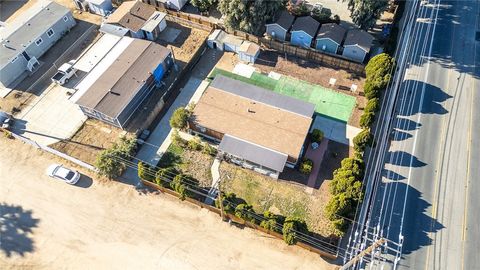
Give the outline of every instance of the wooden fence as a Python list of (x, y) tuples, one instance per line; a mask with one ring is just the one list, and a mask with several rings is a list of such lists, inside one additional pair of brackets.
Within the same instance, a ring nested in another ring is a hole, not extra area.
[[(283, 241), (283, 235), (279, 233), (272, 231), (266, 229), (256, 224), (244, 220), (239, 218), (234, 215), (225, 212), (225, 216), (237, 223), (239, 223), (247, 227), (263, 232)], [(333, 260), (337, 259), (336, 251), (331, 248), (327, 248), (323, 249), (315, 247), (313, 245), (305, 243), (306, 242), (297, 241), (296, 245), (305, 249), (323, 256), (329, 259)], [(179, 198), (181, 196), (174, 191), (151, 182), (141, 179), (142, 184), (156, 190), (158, 190), (169, 195)], [(186, 197), (184, 200), (195, 205), (201, 208), (207, 209), (219, 215), (221, 215), (220, 209), (217, 208), (199, 201), (192, 198)]]
[(235, 30), (229, 30), (203, 16), (176, 11), (169, 10), (164, 7), (155, 0), (141, 0), (145, 3), (155, 6), (157, 10), (160, 10), (168, 15), (167, 20), (208, 31), (212, 31), (214, 29), (223, 29), (228, 33), (249, 41), (253, 42), (267, 49), (274, 50), (280, 53), (284, 53), (310, 61), (335, 68), (344, 69), (357, 75), (361, 76), (365, 76), (365, 65), (355, 62), (354, 62), (339, 55), (331, 55), (309, 48), (305, 48), (294, 46), (289, 43), (285, 43)]

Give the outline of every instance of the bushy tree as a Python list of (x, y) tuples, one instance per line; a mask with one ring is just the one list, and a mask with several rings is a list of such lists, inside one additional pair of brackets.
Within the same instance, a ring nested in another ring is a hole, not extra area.
[(365, 128), (369, 128), (373, 123), (375, 119), (375, 114), (372, 112), (364, 112), (360, 118), (360, 127)]
[(281, 220), (280, 216), (274, 214), (269, 211), (265, 211), (263, 215), (264, 219), (264, 220), (261, 221), (260, 224), (261, 227), (270, 231), (281, 232), (279, 228), (280, 224), (282, 223)]
[(335, 20), (331, 18), (332, 14), (331, 10), (327, 8), (322, 8), (316, 7), (312, 9), (311, 14), (312, 18), (313, 18), (319, 22), (322, 23), (328, 23), (333, 21)]
[(170, 180), (168, 179), (171, 179), (178, 174), (178, 171), (172, 166), (173, 167), (168, 167), (159, 169), (156, 173), (155, 177), (155, 181), (157, 184), (162, 186), (165, 187), (169, 186)]
[(372, 135), (369, 129), (363, 129), (358, 135), (353, 138), (354, 148), (354, 150), (361, 153), (364, 152), (364, 151), (367, 146), (371, 146), (373, 139)]
[(198, 8), (200, 12), (204, 12), (209, 10), (211, 6), (212, 6), (217, 3), (217, 0), (190, 0), (190, 3), (194, 6)]
[[(222, 194), (222, 198), (224, 210), (226, 213), (233, 214), (235, 213), (235, 209), (234, 204), (235, 206), (236, 202), (240, 200), (242, 203), (246, 203), (241, 199), (238, 199), (235, 193), (230, 192), (225, 194), (223, 192)], [(219, 196), (215, 201), (215, 206), (218, 208), (220, 208), (220, 199), (219, 201), (220, 194)]]
[(380, 102), (379, 98), (371, 98), (373, 99), (369, 99), (365, 107), (364, 112), (365, 113), (374, 113), (378, 111), (380, 107)]
[(98, 170), (98, 174), (107, 177), (111, 179), (115, 178), (121, 175), (125, 169), (128, 161), (134, 153), (136, 146), (136, 137), (128, 137), (122, 136), (119, 141), (114, 143), (111, 147), (100, 152), (96, 159), (95, 166)]
[(171, 127), (173, 128), (182, 129), (186, 128), (188, 119), (190, 117), (190, 113), (186, 108), (182, 107), (178, 108), (177, 108), (172, 115), (169, 121)]
[(283, 236), (284, 241), (289, 245), (295, 244), (297, 240), (297, 232), (306, 233), (308, 232), (306, 222), (296, 217), (287, 217), (284, 222), (282, 230)]
[(153, 166), (143, 162), (139, 162), (137, 166), (138, 176), (141, 179), (152, 182), (155, 180), (156, 176), (156, 172)]
[(236, 216), (250, 222), (255, 223), (256, 223), (255, 215), (255, 211), (253, 210), (253, 206), (245, 203), (241, 203), (236, 206), (234, 211), (235, 215)]
[(366, 75), (367, 79), (374, 79), (379, 78), (380, 86), (382, 89), (387, 85), (390, 79), (390, 75), (395, 65), (395, 61), (394, 58), (385, 53), (377, 55), (370, 59), (365, 68)]
[(191, 197), (195, 194), (190, 190), (197, 188), (195, 187), (198, 187), (198, 182), (192, 177), (188, 175), (182, 174), (177, 174), (170, 183), (170, 187), (175, 191), (180, 194), (180, 199), (183, 200), (187, 197)]
[(389, 0), (349, 0), (349, 7), (351, 11), (351, 17), (353, 22), (361, 28), (366, 30), (371, 28), (375, 26), (376, 22), (381, 16), (383, 12), (387, 9), (389, 4)]
[(298, 1), (288, 1), (286, 8), (289, 13), (295, 16), (305, 16), (309, 14), (309, 11), (305, 1), (300, 0)]
[(312, 133), (311, 134), (311, 138), (312, 142), (317, 142), (317, 143), (321, 142), (322, 138), (323, 140), (324, 134), (321, 130), (317, 129), (313, 129)]
[(379, 84), (370, 80), (367, 79), (365, 82), (364, 87), (364, 92), (365, 96), (368, 100), (376, 98), (379, 98), (381, 88), (378, 86)]
[(224, 24), (229, 28), (238, 30), (257, 35), (261, 35), (266, 21), (272, 19), (278, 10), (285, 6), (284, 0), (251, 0), (247, 1), (243, 0), (219, 0), (218, 9), (224, 17)]

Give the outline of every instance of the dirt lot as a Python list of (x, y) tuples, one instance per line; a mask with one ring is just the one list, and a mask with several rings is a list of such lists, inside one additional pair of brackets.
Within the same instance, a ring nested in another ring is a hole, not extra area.
[(53, 162), (67, 163), (15, 140), (8, 140), (0, 135), (0, 195), (2, 244), (0, 248), (0, 269), (7, 269), (221, 269), (334, 269), (318, 256), (295, 246), (286, 246), (282, 241), (249, 229), (240, 229), (221, 222), (218, 216), (166, 195), (140, 192), (127, 185), (115, 182), (100, 182), (85, 175), (75, 187), (50, 178), (44, 174), (45, 168)]
[(80, 129), (75, 134), (71, 139), (56, 143), (49, 146), (51, 147), (90, 164), (94, 164), (97, 156), (100, 151), (109, 147), (121, 136), (125, 134), (122, 130), (97, 120), (92, 119), (88, 119)]
[[(160, 35), (158, 42), (162, 45), (172, 49), (175, 59), (183, 65), (187, 63), (192, 58), (194, 54), (202, 44), (204, 40), (208, 37), (209, 33), (205, 31), (193, 28), (186, 27), (180, 24), (169, 21), (167, 23), (167, 27)], [(175, 39), (175, 35), (177, 35)]]

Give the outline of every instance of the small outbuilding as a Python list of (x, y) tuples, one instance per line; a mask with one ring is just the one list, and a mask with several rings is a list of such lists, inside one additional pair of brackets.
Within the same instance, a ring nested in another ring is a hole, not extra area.
[(127, 35), (136, 38), (151, 40), (156, 40), (161, 32), (166, 28), (166, 14), (158, 11), (152, 6), (139, 1), (127, 1), (122, 3), (118, 9), (110, 15), (107, 18), (102, 24), (100, 31), (120, 36)]
[(306, 48), (310, 48), (313, 40), (315, 37), (318, 29), (321, 24), (310, 16), (306, 16), (304, 17), (298, 17), (295, 21), (292, 27), (291, 32), (291, 44), (299, 46)]
[(215, 49), (217, 49), (221, 51), (226, 51), (238, 53), (241, 45), (243, 44), (243, 40), (240, 39), (233, 35), (228, 34), (222, 30), (217, 29), (212, 32), (209, 36), (207, 40), (207, 44), (210, 48)]
[(278, 40), (282, 41), (286, 41), (287, 37), (287, 34), (291, 27), (295, 19), (295, 17), (286, 11), (282, 10), (271, 23), (266, 24), (266, 34), (271, 37)]
[(316, 40), (316, 49), (325, 52), (329, 53), (336, 54), (341, 45), (345, 35), (346, 29), (339, 25), (334, 23), (328, 23), (322, 25), (317, 35)]
[(86, 11), (103, 16), (105, 16), (111, 13), (113, 9), (112, 3), (111, 0), (73, 0), (76, 7), (80, 10)]
[(374, 39), (372, 35), (363, 30), (357, 29), (352, 29), (354, 30), (349, 30), (345, 39), (343, 47), (344, 47), (342, 55), (345, 57), (350, 59), (354, 61), (362, 63), (365, 59), (370, 50)]
[[(164, 6), (162, 7), (164, 8), (176, 10), (178, 11), (182, 9), (184, 5), (189, 1), (187, 0), (151, 0), (152, 4), (157, 4), (155, 3), (156, 1), (158, 5)], [(150, 0), (142, 0), (145, 1), (145, 2)]]
[(257, 58), (260, 53), (260, 46), (254, 43), (248, 41), (244, 41), (242, 45), (240, 47), (238, 53), (239, 59), (243, 61), (251, 63), (255, 63), (255, 62)]

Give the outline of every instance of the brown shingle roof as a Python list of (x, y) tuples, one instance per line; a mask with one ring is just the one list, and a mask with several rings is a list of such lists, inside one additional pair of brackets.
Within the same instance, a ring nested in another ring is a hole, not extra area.
[[(196, 105), (193, 114), (193, 121), (201, 126), (251, 142), (288, 155), (294, 158), (298, 157), (311, 124), (312, 118), (261, 102), (254, 99), (247, 98), (248, 95), (241, 96), (213, 87), (212, 83), (207, 89)], [(247, 87), (242, 87), (242, 91), (248, 91), (252, 86), (246, 83), (235, 81)], [(274, 93), (274, 94), (291, 99), (291, 98)], [(270, 91), (263, 89), (263, 91), (270, 92)]]
[(82, 106), (92, 108), (102, 113), (111, 117), (116, 117), (132, 99), (138, 93), (140, 86), (144, 84), (146, 80), (150, 78), (151, 74), (165, 59), (170, 54), (170, 50), (158, 44), (146, 40), (135, 39), (104, 72), (76, 103)]
[(136, 33), (140, 29), (155, 11), (155, 8), (152, 6), (139, 1), (129, 1), (122, 3), (119, 8), (106, 19), (106, 23), (113, 24), (117, 24), (121, 26), (129, 29)]

